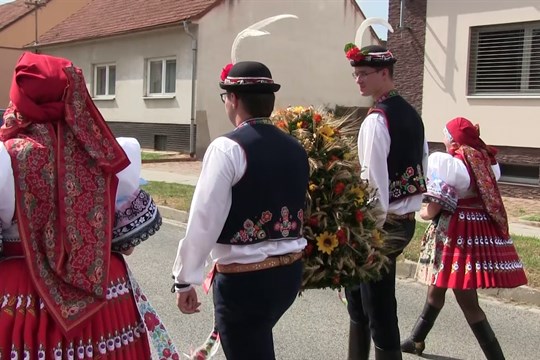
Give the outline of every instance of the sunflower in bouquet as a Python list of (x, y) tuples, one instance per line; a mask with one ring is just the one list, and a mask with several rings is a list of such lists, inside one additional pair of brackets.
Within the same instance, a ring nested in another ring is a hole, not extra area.
[(273, 112), (272, 120), (275, 125), (299, 140), (308, 154), (310, 167), (310, 180), (304, 222), (304, 236), (308, 242), (304, 252), (304, 274), (302, 288), (330, 288), (335, 289), (355, 285), (362, 281), (378, 279), (387, 260), (383, 252), (383, 231), (375, 226), (378, 209), (375, 205), (375, 190), (370, 187), (367, 181), (360, 178), (360, 166), (357, 159), (356, 133), (359, 125), (346, 118), (336, 118), (330, 112), (309, 107), (290, 107)]

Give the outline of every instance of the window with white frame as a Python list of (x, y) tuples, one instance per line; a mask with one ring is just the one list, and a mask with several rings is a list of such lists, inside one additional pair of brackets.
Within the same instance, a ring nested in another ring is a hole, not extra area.
[(540, 95), (540, 21), (519, 23), (475, 27), (471, 28), (468, 91), (468, 95)]
[(94, 97), (100, 97), (115, 96), (116, 69), (116, 64), (101, 64), (94, 66)]
[(176, 91), (176, 58), (163, 58), (161, 59), (149, 59), (147, 62), (147, 96), (173, 95)]

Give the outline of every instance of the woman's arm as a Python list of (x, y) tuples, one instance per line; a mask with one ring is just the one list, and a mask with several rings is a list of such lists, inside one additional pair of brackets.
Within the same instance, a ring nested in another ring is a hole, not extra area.
[(442, 208), (443, 207), (439, 204), (434, 202), (430, 202), (420, 210), (420, 215), (422, 219), (427, 220), (431, 220), (437, 216), (440, 212)]

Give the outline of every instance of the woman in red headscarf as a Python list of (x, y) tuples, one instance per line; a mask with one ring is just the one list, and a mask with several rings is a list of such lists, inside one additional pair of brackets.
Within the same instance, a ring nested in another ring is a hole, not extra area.
[(416, 278), (429, 285), (426, 303), (409, 338), (402, 342), (402, 351), (421, 355), (425, 347), (424, 341), (444, 304), (446, 290), (451, 287), (465, 316), (487, 359), (505, 359), (502, 350), (478, 302), (477, 288), (511, 288), (526, 284), (527, 280), (520, 260), (510, 237), (506, 212), (497, 184), (500, 170), (495, 158), (496, 151), (481, 140), (478, 126), (474, 126), (469, 120), (459, 117), (448, 122), (444, 130), (445, 136), (444, 143), (448, 153), (436, 152), (430, 155), (428, 162), (428, 192), (423, 196), (427, 206), (423, 208), (420, 214), (425, 220), (432, 220), (424, 236)]
[(67, 60), (50, 56), (24, 53), (17, 64), (10, 93), (11, 103), (4, 116), (4, 123), (0, 130), (0, 275), (0, 359), (78, 359), (98, 357), (104, 359), (150, 359), (150, 353), (144, 318), (156, 319), (147, 313), (143, 318), (135, 300), (142, 294), (130, 275), (121, 253), (130, 254), (135, 246), (159, 229), (161, 218), (150, 196), (139, 188), (140, 160), (140, 146), (135, 139), (115, 139), (90, 97), (81, 71)]

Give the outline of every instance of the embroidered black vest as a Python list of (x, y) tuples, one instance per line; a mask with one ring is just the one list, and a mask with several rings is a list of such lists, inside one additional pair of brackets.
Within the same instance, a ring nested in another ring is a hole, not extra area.
[(422, 161), (424, 149), (424, 128), (422, 120), (420, 116), (412, 106), (400, 96), (396, 94), (374, 105), (370, 112), (380, 112), (384, 114), (386, 118), (391, 141), (390, 151), (387, 160), (387, 164), (389, 179), (389, 203), (411, 195), (423, 193), (426, 191), (426, 186)]
[(218, 243), (234, 245), (248, 245), (270, 240), (295, 239), (302, 236), (303, 214), (309, 178), (309, 166), (306, 152), (297, 140), (271, 124), (253, 123), (255, 124), (241, 126), (225, 136), (239, 144), (245, 150), (247, 165), (245, 173), (239, 182), (232, 187), (232, 205), (221, 234), (218, 239)]

